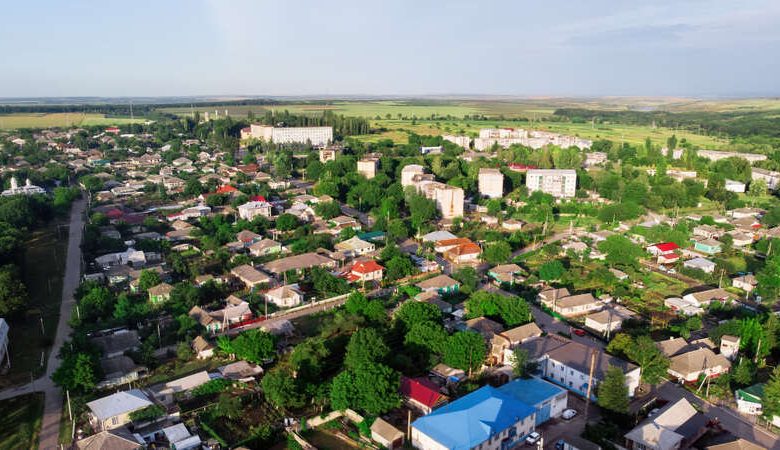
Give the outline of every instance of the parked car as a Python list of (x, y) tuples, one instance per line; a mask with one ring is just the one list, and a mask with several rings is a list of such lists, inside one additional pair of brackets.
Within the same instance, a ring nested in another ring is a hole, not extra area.
[(576, 416), (578, 414), (576, 410), (574, 409), (569, 408), (569, 409), (564, 410), (561, 415), (561, 417), (565, 420), (570, 420)]
[(564, 440), (558, 440), (555, 445), (555, 449), (558, 450), (563, 450), (566, 444)]
[(584, 330), (577, 328), (573, 330), (573, 333), (577, 335), (577, 336), (581, 336), (581, 337), (586, 335), (586, 333)]
[(526, 438), (526, 443), (529, 445), (533, 445), (537, 443), (541, 437), (541, 436), (538, 432), (534, 431), (529, 434)]

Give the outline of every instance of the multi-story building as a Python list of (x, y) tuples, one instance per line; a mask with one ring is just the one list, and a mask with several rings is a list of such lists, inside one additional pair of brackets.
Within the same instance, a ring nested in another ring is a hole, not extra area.
[(504, 177), (500, 170), (491, 168), (480, 168), (478, 176), (479, 191), (480, 195), (491, 198), (501, 198), (503, 195), (503, 185)]
[(607, 153), (603, 152), (590, 152), (585, 155), (585, 159), (583, 163), (584, 168), (591, 167), (603, 164), (607, 161), (608, 157)]
[(375, 178), (379, 163), (379, 159), (375, 157), (367, 157), (362, 159), (358, 160), (357, 165), (357, 172), (365, 177), (365, 178), (370, 179)]
[(445, 135), (441, 137), (446, 141), (451, 142), (467, 150), (470, 146), (471, 138), (467, 136)]
[(768, 156), (761, 154), (749, 153), (745, 153), (729, 151), (703, 150), (699, 150), (696, 155), (711, 161), (716, 161), (727, 158), (734, 157), (740, 158), (745, 160), (752, 164), (753, 163), (766, 160)]
[(569, 198), (575, 196), (577, 175), (575, 170), (565, 169), (534, 169), (528, 171), (526, 177), (526, 185), (529, 192), (541, 191), (558, 198)]
[(569, 136), (556, 133), (541, 131), (529, 131), (521, 129), (502, 128), (498, 129), (481, 129), (479, 137), (474, 140), (474, 149), (479, 150), (489, 149), (496, 144), (505, 148), (515, 144), (526, 146), (534, 149), (538, 149), (548, 145), (554, 145), (563, 148), (573, 147), (578, 147), (582, 149), (587, 149), (591, 147), (592, 141), (573, 136)]
[(448, 219), (463, 216), (464, 200), (464, 193), (463, 189), (435, 181), (433, 175), (424, 173), (424, 168), (419, 165), (408, 165), (403, 168), (401, 173), (402, 185), (404, 188), (408, 186), (414, 186), (417, 192), (434, 201), (443, 218)]
[(325, 163), (330, 161), (334, 161), (339, 154), (341, 149), (337, 147), (331, 146), (327, 146), (329, 147), (324, 147), (319, 150), (319, 159), (321, 163)]
[(328, 126), (322, 127), (276, 127), (259, 124), (251, 124), (250, 126), (241, 130), (241, 139), (254, 138), (279, 144), (296, 143), (305, 143), (309, 142), (314, 146), (324, 146), (333, 141), (333, 128)]
[(753, 168), (752, 171), (752, 177), (751, 175), (753, 181), (761, 180), (765, 181), (766, 185), (769, 190), (776, 190), (780, 184), (780, 172), (778, 172), (760, 168)]

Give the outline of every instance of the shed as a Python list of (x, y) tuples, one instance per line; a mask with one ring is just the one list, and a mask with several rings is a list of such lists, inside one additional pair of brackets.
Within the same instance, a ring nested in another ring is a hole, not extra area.
[(371, 436), (373, 440), (382, 446), (390, 450), (403, 447), (404, 441), (404, 433), (386, 421), (381, 418), (377, 418), (371, 426)]

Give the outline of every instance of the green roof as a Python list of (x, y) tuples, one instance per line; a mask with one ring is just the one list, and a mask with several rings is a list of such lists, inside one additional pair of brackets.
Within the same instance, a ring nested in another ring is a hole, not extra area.
[(757, 403), (761, 403), (764, 393), (764, 383), (760, 383), (735, 391), (738, 399)]

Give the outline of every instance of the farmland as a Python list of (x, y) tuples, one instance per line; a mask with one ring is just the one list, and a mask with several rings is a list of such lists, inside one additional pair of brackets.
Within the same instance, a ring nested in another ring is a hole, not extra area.
[(103, 114), (88, 114), (73, 112), (75, 113), (40, 113), (0, 115), (0, 129), (39, 128), (65, 127), (78, 126), (91, 126), (118, 125), (130, 123), (143, 123), (146, 119), (134, 119), (118, 117), (107, 117)]

